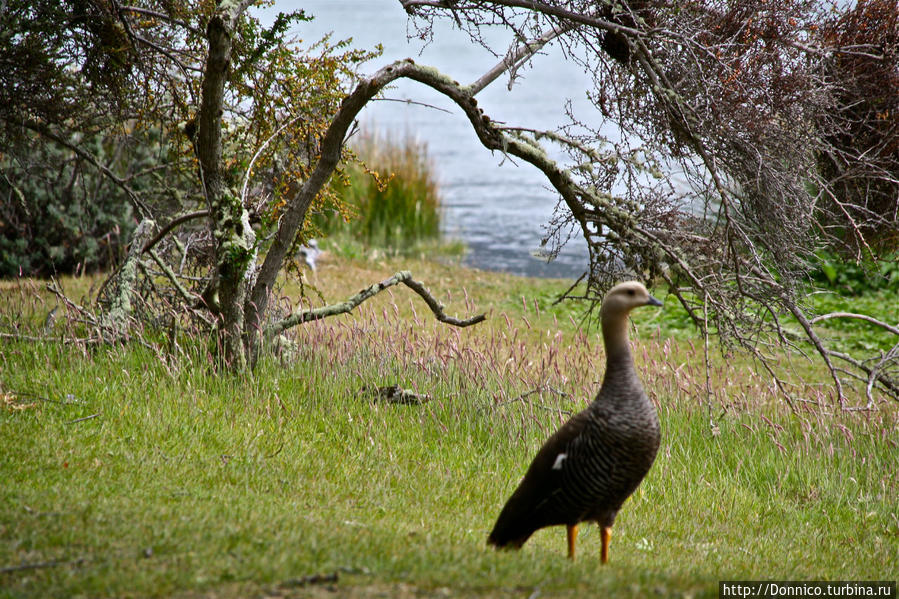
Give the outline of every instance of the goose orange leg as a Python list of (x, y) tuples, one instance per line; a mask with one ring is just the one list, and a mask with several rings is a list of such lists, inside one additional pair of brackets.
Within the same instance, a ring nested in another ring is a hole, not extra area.
[(578, 534), (578, 525), (571, 525), (567, 527), (568, 556), (572, 561), (575, 559), (575, 547)]
[(612, 531), (611, 527), (601, 527), (601, 563), (604, 564), (608, 562), (608, 557), (609, 545), (611, 537)]

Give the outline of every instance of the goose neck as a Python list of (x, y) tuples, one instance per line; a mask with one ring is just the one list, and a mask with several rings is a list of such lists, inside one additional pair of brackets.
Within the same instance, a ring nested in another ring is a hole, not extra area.
[(612, 364), (631, 363), (631, 356), (628, 338), (628, 320), (626, 315), (605, 315), (602, 320), (602, 330), (607, 363), (611, 366)]

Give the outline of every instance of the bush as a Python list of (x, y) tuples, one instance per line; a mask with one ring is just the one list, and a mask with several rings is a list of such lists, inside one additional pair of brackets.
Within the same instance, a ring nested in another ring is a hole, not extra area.
[[(107, 267), (115, 263), (134, 226), (131, 206), (123, 191), (98, 173), (96, 168), (78, 157), (70, 150), (53, 145), (33, 144), (26, 155), (15, 156), (8, 154), (0, 155), (0, 277), (43, 276), (91, 271)], [(114, 155), (109, 140), (98, 139), (81, 142), (99, 157)]]
[(856, 296), (879, 291), (890, 291), (899, 292), (899, 252), (884, 256), (877, 260), (870, 260), (862, 262), (854, 262), (830, 253), (822, 252), (818, 254), (818, 267), (812, 271), (812, 276), (816, 283), (825, 288), (831, 289), (841, 294), (846, 294)]
[(408, 137), (400, 141), (374, 134), (364, 134), (355, 149), (362, 162), (348, 165), (343, 180), (334, 183), (336, 195), (345, 208), (345, 214), (334, 208), (321, 211), (312, 216), (312, 224), (325, 235), (347, 233), (366, 244), (388, 247), (407, 246), (419, 241), (438, 238), (440, 234), (440, 200), (432, 166), (428, 158), (426, 145)]

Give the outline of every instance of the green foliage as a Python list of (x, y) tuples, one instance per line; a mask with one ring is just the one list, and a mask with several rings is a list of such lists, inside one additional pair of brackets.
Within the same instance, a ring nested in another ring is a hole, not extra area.
[(338, 207), (322, 210), (312, 217), (312, 224), (327, 234), (347, 233), (369, 245), (393, 247), (407, 247), (419, 241), (438, 238), (440, 234), (440, 199), (432, 165), (428, 160), (426, 146), (410, 137), (399, 141), (376, 134), (365, 134), (357, 145), (357, 150), (362, 162), (347, 166), (343, 178), (334, 184), (340, 203), (345, 207), (342, 214)]
[(812, 273), (813, 280), (818, 284), (841, 294), (856, 296), (871, 292), (888, 291), (899, 292), (899, 252), (889, 254), (877, 260), (853, 261), (832, 253), (822, 252), (818, 254), (818, 266)]
[[(0, 278), (15, 277), (21, 274), (46, 276), (107, 268), (115, 264), (134, 227), (132, 208), (124, 191), (115, 186), (92, 166), (69, 150), (58, 146), (44, 145), (34, 141), (29, 151), (21, 151), (17, 157), (6, 153), (0, 157)], [(119, 162), (123, 148), (117, 141), (96, 136), (82, 145), (91, 148), (103, 163)], [(125, 152), (137, 161), (138, 157)]]
[[(310, 176), (318, 160), (318, 145), (347, 92), (347, 86), (354, 78), (360, 64), (379, 55), (380, 47), (370, 51), (351, 48), (349, 39), (333, 41), (328, 35), (306, 47), (290, 36), (290, 29), (302, 30), (302, 25), (312, 17), (300, 11), (278, 16), (270, 28), (265, 29), (258, 20), (248, 17), (240, 22), (240, 34), (235, 40), (235, 68), (231, 73), (229, 82), (240, 117), (228, 121), (224, 145), (224, 160), (232, 174), (231, 183), (239, 189), (246, 175), (251, 200), (257, 202), (256, 215), (263, 233), (259, 235), (261, 250), (265, 250), (284, 210)], [(333, 189), (325, 188), (314, 198), (313, 209), (322, 205), (343, 207)], [(307, 221), (297, 234), (299, 242), (310, 237)]]
[(270, 28), (264, 30), (258, 22), (248, 22), (244, 30), (244, 36), (245, 44), (255, 42), (255, 47), (241, 63), (238, 71), (231, 77), (238, 80), (241, 73), (255, 67), (257, 62), (275, 49), (282, 47), (291, 26), (304, 22), (312, 21), (312, 17), (307, 16), (303, 10), (287, 13), (279, 12)]

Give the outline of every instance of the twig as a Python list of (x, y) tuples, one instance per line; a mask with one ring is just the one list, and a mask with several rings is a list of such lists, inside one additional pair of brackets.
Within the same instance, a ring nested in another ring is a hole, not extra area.
[(895, 335), (899, 336), (899, 328), (888, 324), (868, 315), (862, 314), (843, 312), (833, 312), (815, 317), (809, 320), (809, 324), (816, 324), (821, 321), (836, 318), (850, 318), (863, 320), (881, 327), (894, 334)]
[(162, 270), (164, 274), (172, 283), (175, 288), (184, 300), (190, 305), (196, 302), (196, 296), (185, 289), (169, 266), (161, 259), (155, 251), (150, 251), (150, 256)]
[(164, 227), (160, 231), (157, 235), (143, 246), (141, 253), (145, 253), (158, 243), (160, 240), (174, 228), (183, 223), (189, 220), (209, 215), (210, 211), (207, 209), (185, 214), (174, 219)]
[(587, 299), (585, 298), (578, 298), (567, 295), (587, 276), (588, 272), (584, 271), (580, 276), (566, 291), (561, 294), (553, 301), (551, 305), (554, 306), (558, 304), (566, 299)]
[(19, 341), (42, 342), (62, 342), (64, 343), (70, 340), (63, 337), (55, 337), (35, 336), (23, 335), (15, 333), (0, 333), (0, 338), (5, 339), (9, 339)]
[(273, 139), (288, 127), (304, 116), (302, 114), (294, 117), (280, 127), (265, 140), (254, 154), (245, 172), (241, 192), (240, 199), (241, 205), (245, 205), (247, 188), (254, 164), (258, 158)]
[[(491, 0), (495, 4), (516, 8), (522, 8), (542, 13), (546, 15), (612, 32), (638, 37), (644, 36), (646, 32), (609, 21), (543, 2), (539, 2), (532, 0)], [(431, 0), (401, 0), (401, 5), (408, 11), (418, 6), (427, 7), (448, 8), (448, 4), (442, 1), (438, 2)]]
[[(879, 372), (884, 365), (895, 358), (898, 346), (896, 345), (880, 359), (878, 363), (872, 367), (864, 367), (860, 361), (849, 360), (847, 356), (830, 351), (830, 354), (850, 362), (868, 374), (865, 384), (865, 394), (867, 401), (866, 405), (862, 407), (844, 407), (845, 411), (871, 410), (875, 404), (874, 398), (872, 393), (875, 382), (880, 382), (887, 388), (893, 391), (895, 387), (892, 381), (885, 375)], [(809, 320), (809, 324), (816, 324), (821, 321), (838, 318), (858, 319), (871, 323), (899, 336), (899, 328), (888, 324), (866, 314), (842, 312), (835, 312), (818, 316)]]
[(64, 424), (72, 424), (96, 418), (100, 416), (99, 412), (88, 416), (76, 419), (67, 422)]
[(559, 413), (569, 416), (573, 413), (569, 410), (555, 408), (541, 404), (533, 404), (526, 399), (532, 395), (548, 391), (563, 398), (568, 397), (568, 394), (557, 390), (547, 385), (542, 385), (532, 389), (513, 398), (493, 404), (494, 407), (498, 407), (521, 401), (542, 409), (548, 411)]
[[(827, 350), (829, 355), (840, 359), (852, 365), (859, 370), (869, 375), (875, 372), (875, 368), (879, 368), (880, 364), (873, 368), (861, 361), (848, 354), (832, 350)], [(891, 379), (881, 372), (877, 374), (876, 378), (884, 388), (888, 390), (895, 400), (899, 396), (899, 383), (895, 382)], [(853, 411), (854, 408), (844, 408), (845, 411)], [(865, 380), (860, 377), (860, 380)]]
[(452, 111), (432, 104), (409, 99), (389, 98), (384, 97), (372, 99), (374, 102), (378, 102), (382, 101), (387, 102), (392, 102), (403, 103), (403, 104), (419, 106), (436, 110), (449, 114), (453, 114)]
[(824, 344), (812, 328), (812, 324), (792, 301), (785, 301), (785, 306), (793, 315), (804, 329), (808, 338), (816, 348), (830, 372), (835, 385), (839, 403), (841, 407), (845, 406), (846, 397), (843, 388), (841, 380), (836, 371), (829, 357), (830, 351), (825, 348)]
[(563, 26), (551, 28), (544, 32), (537, 38), (524, 42), (515, 48), (511, 48), (503, 59), (478, 79), (469, 85), (467, 89), (473, 97), (505, 72), (511, 71), (510, 77), (513, 81), (515, 77), (514, 71), (550, 41), (574, 28), (574, 25), (569, 23)]
[(22, 564), (14, 566), (8, 566), (0, 568), (0, 574), (29, 570), (49, 568), (69, 564), (79, 565), (85, 562), (86, 558), (81, 557), (74, 560), (53, 560), (45, 562), (31, 563)]
[(461, 320), (456, 318), (445, 315), (443, 305), (438, 302), (422, 284), (411, 278), (411, 272), (403, 271), (397, 275), (405, 274), (409, 275), (401, 281), (408, 287), (420, 295), (439, 321), (459, 327), (466, 327), (480, 322), (486, 319), (486, 314), (481, 314), (468, 319)]

